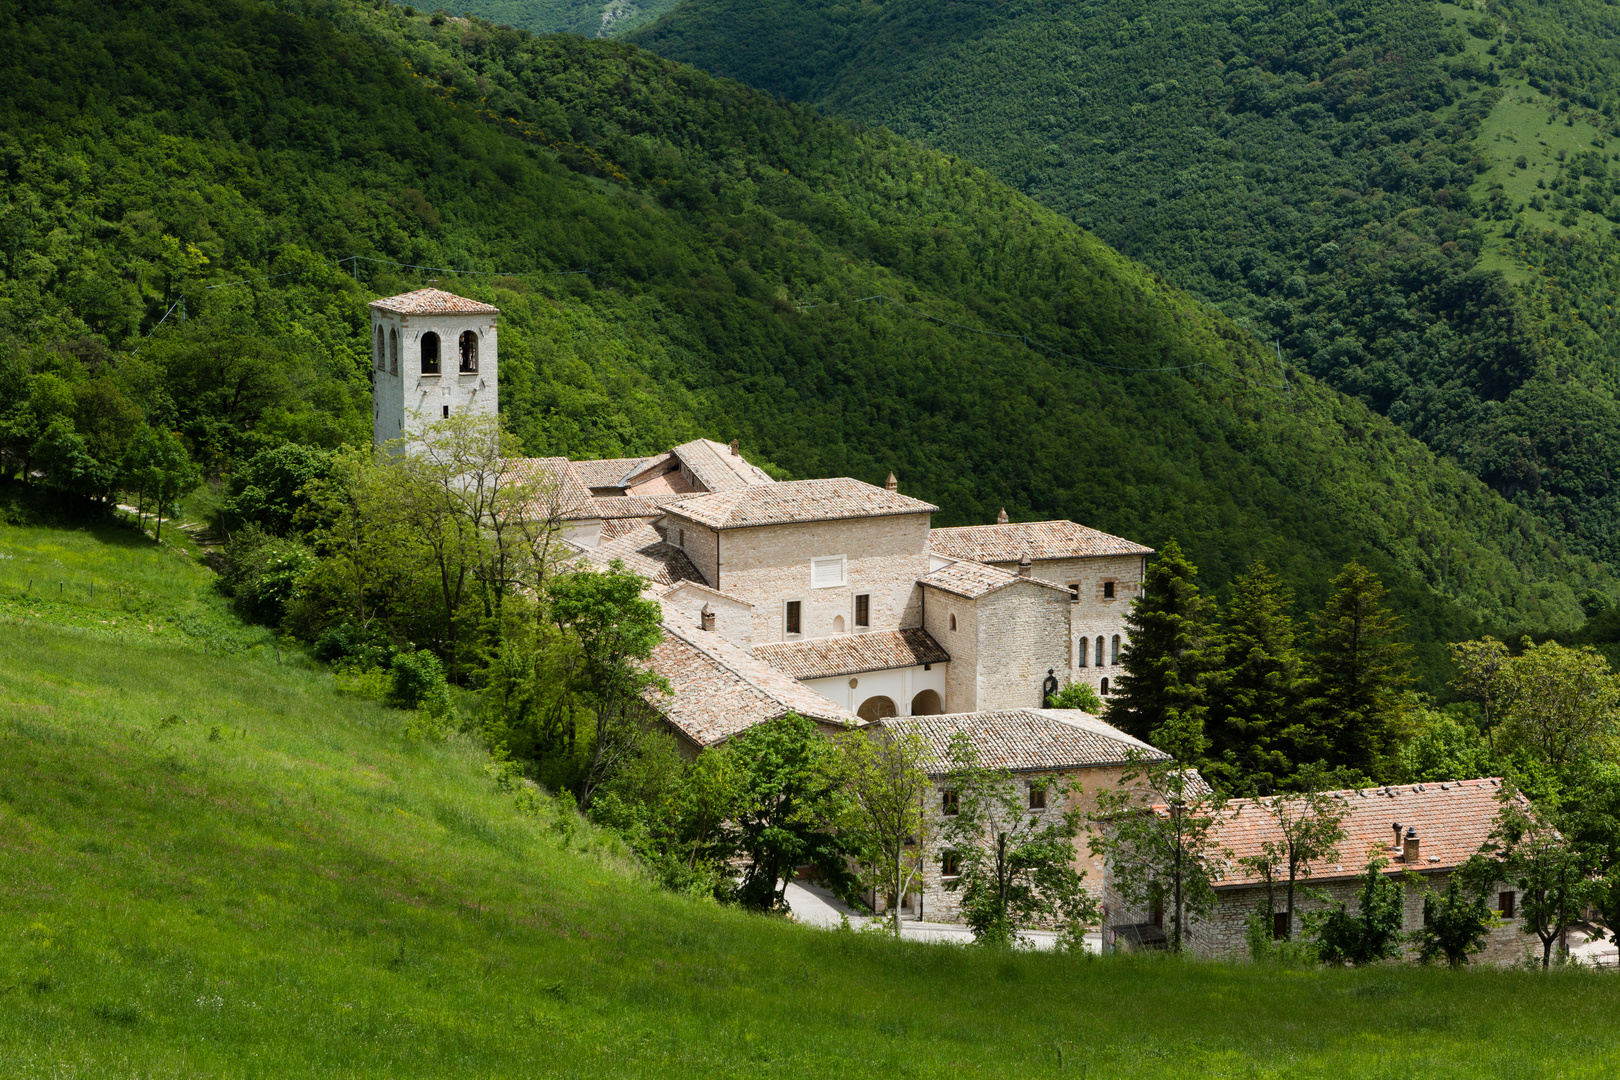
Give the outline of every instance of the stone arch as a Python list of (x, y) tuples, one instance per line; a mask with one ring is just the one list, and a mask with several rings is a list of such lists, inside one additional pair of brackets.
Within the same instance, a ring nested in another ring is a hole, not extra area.
[(383, 327), (380, 324), (376, 326), (374, 356), (374, 367), (378, 372), (386, 371), (387, 361)]
[(395, 375), (399, 374), (399, 361), (400, 355), (399, 340), (397, 328), (389, 328), (389, 373)]
[(867, 699), (860, 706), (856, 713), (859, 718), (868, 722), (897, 716), (897, 709), (893, 700), (887, 696), (878, 695)]
[(937, 691), (931, 688), (923, 690), (913, 697), (911, 704), (911, 715), (940, 715), (944, 712), (941, 697)]
[(459, 371), (463, 373), (476, 373), (478, 369), (478, 336), (473, 330), (463, 331), (458, 340), (459, 364)]
[(1106, 696), (1110, 694), (1109, 679), (1105, 677), (1101, 679), (1100, 690), (1102, 695)]
[(421, 368), (421, 374), (440, 374), (440, 338), (435, 332), (429, 331), (422, 335), (420, 342)]

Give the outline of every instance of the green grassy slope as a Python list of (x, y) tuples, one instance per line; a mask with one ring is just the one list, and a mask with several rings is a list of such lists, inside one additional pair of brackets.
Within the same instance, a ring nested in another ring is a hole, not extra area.
[(655, 51), (965, 156), (1237, 317), (1304, 368), (1361, 399), (1536, 514), (1576, 548), (1615, 563), (1620, 557), (1613, 481), (1620, 459), (1614, 286), (1584, 268), (1603, 265), (1620, 212), (1620, 167), (1613, 152), (1620, 35), (1612, 4), (1582, 0), (1461, 7), (1422, 0), (1327, 0), (1262, 9), (1203, 0), (1156, 0), (1132, 6), (1009, 2), (843, 4), (828, 0), (693, 0), (630, 39)]
[[(918, 1076), (1496, 1076), (1606, 1077), (1620, 1067), (1620, 1040), (1607, 1020), (1620, 1004), (1613, 978), (1401, 969), (1340, 972), (992, 954), (837, 936), (662, 894), (640, 881), (607, 841), (565, 822), (547, 803), (529, 814), (490, 782), (470, 741), (425, 744), (404, 739), (402, 714), (335, 693), (331, 676), (251, 641), (180, 641), (134, 629), (113, 640), (88, 594), (69, 591), (47, 611), (30, 605), (9, 568), (0, 584), (0, 1072), (19, 1080), (65, 1077)], [(147, 596), (156, 617), (194, 602), (207, 576), (179, 556), (118, 533), (0, 527), (0, 563), (54, 561), (110, 588)]]
[[(991, 521), (1001, 505), (1018, 518), (1070, 517), (1156, 545), (1179, 536), (1218, 588), (1257, 556), (1276, 564), (1310, 605), (1345, 559), (1364, 558), (1389, 579), (1437, 678), (1438, 643), (1492, 627), (1567, 628), (1581, 621), (1583, 599), (1616, 591), (1609, 572), (1572, 553), (1545, 528), (1360, 405), (1280, 366), (1251, 335), (1067, 221), (961, 161), (880, 132), (840, 123), (617, 43), (550, 38), (360, 5), (157, 2), (119, 6), (43, 0), (0, 6), (10, 19), (0, 37), (0, 156), (14, 202), (0, 278), (0, 343), (48, 367), (87, 341), (111, 347), (107, 369), (74, 368), (81, 380), (110, 371), (154, 421), (182, 430), (205, 462), (222, 467), (270, 441), (367, 438), (365, 301), (450, 275), (367, 261), (339, 268), (327, 260), (347, 255), (514, 274), (454, 279), (454, 287), (502, 306), (502, 410), (532, 452), (609, 455), (651, 451), (696, 433), (742, 440), (749, 452), (798, 476), (899, 474), (904, 490), (944, 506), (939, 524)], [(221, 399), (218, 363), (271, 403), (255, 411)], [(190, 321), (158, 323), (183, 297)], [(184, 243), (209, 261), (179, 259)]]

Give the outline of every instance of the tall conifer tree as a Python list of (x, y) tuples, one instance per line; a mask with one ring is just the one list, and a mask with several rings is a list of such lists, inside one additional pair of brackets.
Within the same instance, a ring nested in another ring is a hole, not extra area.
[(1409, 649), (1398, 637), (1402, 624), (1383, 604), (1387, 591), (1375, 573), (1352, 560), (1332, 582), (1335, 591), (1317, 618), (1314, 657), (1316, 676), (1312, 703), (1318, 735), (1328, 744), (1327, 764), (1352, 769), (1372, 777), (1378, 773), (1380, 761), (1392, 750), (1401, 713), (1400, 692), (1411, 682)]
[(1196, 581), (1196, 569), (1173, 539), (1167, 543), (1147, 571), (1144, 595), (1135, 600), (1125, 621), (1130, 637), (1121, 657), (1124, 672), (1108, 702), (1108, 722), (1165, 750), (1181, 761), (1196, 764), (1207, 744), (1204, 732), (1206, 706), (1203, 679), (1207, 665), (1206, 650), (1210, 642), (1210, 602), (1200, 594)]
[(1227, 609), (1226, 630), (1213, 652), (1214, 661), (1208, 683), (1209, 731), (1212, 759), (1206, 775), (1229, 790), (1249, 789), (1264, 796), (1287, 788), (1300, 758), (1295, 748), (1306, 742), (1302, 708), (1305, 699), (1304, 664), (1297, 643), (1297, 630), (1288, 610), (1292, 598), (1278, 576), (1263, 563), (1257, 563), (1235, 582), (1234, 596)]

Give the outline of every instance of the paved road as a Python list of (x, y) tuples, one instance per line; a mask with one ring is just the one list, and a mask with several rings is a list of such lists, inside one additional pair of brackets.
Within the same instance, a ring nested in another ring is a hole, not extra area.
[[(857, 930), (871, 921), (871, 917), (853, 912), (829, 891), (806, 882), (792, 882), (786, 888), (786, 899), (795, 918), (801, 923), (825, 929), (838, 929), (846, 916), (851, 927)], [(969, 944), (973, 940), (971, 931), (963, 925), (919, 921), (903, 918), (901, 929), (902, 939)], [(1019, 933), (1020, 941), (1028, 948), (1048, 950), (1055, 946), (1058, 934), (1051, 931), (1029, 930)], [(1100, 935), (1092, 934), (1086, 937), (1087, 950), (1093, 952), (1100, 952)]]

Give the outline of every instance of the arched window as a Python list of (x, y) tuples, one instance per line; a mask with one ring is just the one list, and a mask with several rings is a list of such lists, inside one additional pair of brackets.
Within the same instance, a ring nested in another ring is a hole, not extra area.
[(478, 369), (478, 338), (475, 332), (469, 330), (462, 333), (459, 338), (459, 370), (463, 373), (476, 373)]
[(1096, 638), (1095, 646), (1096, 666), (1103, 666), (1105, 653), (1105, 639), (1100, 636)]
[(1078, 666), (1083, 667), (1088, 666), (1089, 646), (1089, 638), (1083, 637), (1079, 639), (1078, 648)]
[(1100, 689), (1102, 695), (1106, 696), (1110, 694), (1109, 682), (1108, 678), (1105, 677), (1101, 679)]
[(957, 617), (953, 612), (950, 616), (949, 623), (950, 630), (954, 632), (957, 630)]
[(375, 337), (374, 362), (375, 368), (378, 372), (386, 371), (386, 356), (384, 335), (382, 325), (377, 325)]
[(391, 328), (389, 332), (389, 371), (396, 376), (399, 372), (399, 362), (400, 352), (397, 328)]
[(1119, 662), (1120, 644), (1121, 640), (1119, 635), (1113, 635), (1111, 643), (1111, 664), (1116, 666)]
[(421, 373), (436, 375), (440, 373), (440, 339), (436, 333), (430, 331), (423, 334), (421, 340)]

